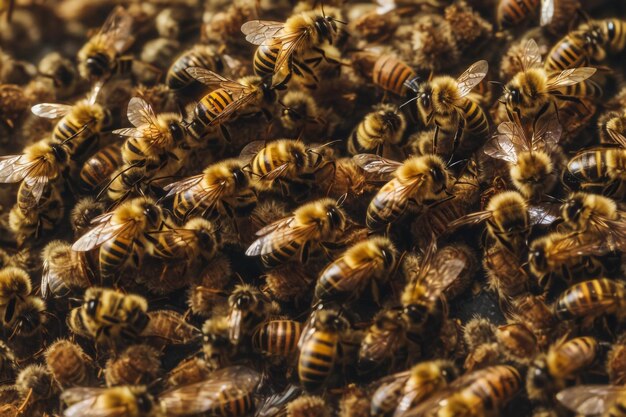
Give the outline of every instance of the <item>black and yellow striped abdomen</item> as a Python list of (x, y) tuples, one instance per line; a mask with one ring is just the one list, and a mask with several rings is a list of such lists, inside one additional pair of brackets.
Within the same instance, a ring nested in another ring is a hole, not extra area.
[(305, 390), (310, 391), (314, 391), (322, 387), (333, 371), (338, 352), (339, 342), (339, 336), (336, 332), (319, 331), (315, 331), (302, 346), (298, 362), (298, 373), (300, 381)]
[(234, 102), (234, 99), (231, 93), (225, 89), (219, 88), (204, 96), (197, 104), (194, 110), (194, 117), (188, 128), (188, 133), (196, 139), (201, 138), (206, 132), (210, 123), (230, 104)]
[(540, 0), (500, 0), (498, 4), (497, 13), (497, 21), (501, 28), (504, 28), (516, 26), (522, 23), (530, 17), (535, 16), (539, 6)]
[(299, 253), (302, 248), (303, 244), (307, 243), (295, 240), (292, 240), (283, 246), (275, 246), (271, 253), (262, 256), (261, 260), (264, 266), (268, 268), (272, 268), (280, 265), (292, 259)]
[(269, 356), (284, 357), (286, 358), (296, 352), (298, 343), (301, 333), (302, 327), (301, 323), (291, 320), (271, 320), (258, 328), (253, 336), (253, 346), (257, 351)]
[(130, 261), (137, 262), (135, 260), (143, 249), (143, 245), (140, 239), (126, 238), (122, 236), (117, 236), (116, 238), (108, 240), (100, 247), (99, 256), (100, 273), (102, 279), (110, 279), (116, 276), (124, 265)]
[(483, 137), (486, 139), (489, 134), (489, 123), (486, 115), (480, 105), (469, 99), (465, 98), (459, 107), (458, 107), (461, 118), (465, 121), (464, 130), (473, 137)]
[(626, 21), (620, 19), (612, 18), (610, 19), (606, 19), (601, 22), (601, 29), (604, 42), (610, 51), (614, 53), (622, 51), (626, 46)]
[(609, 179), (607, 171), (606, 149), (595, 149), (580, 152), (570, 159), (564, 172), (563, 177), (564, 183), (571, 188), (578, 188), (583, 183), (606, 183)]
[(492, 415), (492, 413), (502, 409), (506, 404), (510, 400), (518, 393), (522, 385), (522, 379), (520, 373), (514, 368), (510, 366), (500, 365), (486, 368), (475, 373), (478, 374), (473, 382), (459, 393), (465, 398), (474, 398), (482, 403), (487, 415)]
[(572, 286), (560, 295), (555, 304), (555, 313), (557, 318), (562, 319), (570, 319), (578, 317), (594, 316), (613, 313), (622, 308), (626, 296), (623, 285), (607, 278), (600, 278), (579, 283)]
[(588, 52), (582, 43), (582, 40), (578, 39), (574, 34), (568, 34), (554, 45), (546, 58), (544, 66), (547, 71), (553, 71), (555, 72), (567, 69), (580, 67), (588, 65), (589, 60)]
[(401, 199), (391, 198), (389, 193), (393, 188), (401, 186), (398, 180), (394, 179), (383, 186), (369, 204), (366, 215), (366, 224), (369, 229), (374, 230), (378, 230), (384, 228), (389, 224), (399, 219), (405, 213), (408, 206), (408, 199)]
[(553, 377), (560, 378), (572, 378), (573, 374), (593, 364), (597, 357), (599, 346), (597, 340), (591, 337), (578, 337), (567, 341), (553, 349), (548, 354), (548, 358), (547, 362), (550, 373)]
[(169, 87), (174, 90), (178, 90), (188, 86), (196, 80), (185, 70), (192, 67), (198, 67), (203, 68), (220, 73), (223, 68), (220, 61), (212, 52), (208, 50), (206, 45), (197, 45), (192, 49), (187, 51), (178, 57), (170, 67), (166, 77), (166, 82)]
[(218, 406), (207, 412), (208, 415), (224, 417), (241, 417), (249, 414), (254, 409), (254, 403), (252, 393), (233, 386), (222, 390), (219, 394), (218, 402)]
[(92, 192), (109, 180), (111, 176), (119, 167), (123, 162), (121, 152), (121, 143), (115, 143), (105, 147), (97, 152), (86, 161), (81, 170), (79, 176), (81, 189), (87, 192)]
[(350, 276), (352, 269), (346, 262), (343, 257), (338, 259), (331, 264), (323, 271), (318, 280), (315, 289), (315, 297), (322, 301), (335, 299), (352, 295), (354, 291), (358, 291), (356, 287), (348, 291), (340, 282)]

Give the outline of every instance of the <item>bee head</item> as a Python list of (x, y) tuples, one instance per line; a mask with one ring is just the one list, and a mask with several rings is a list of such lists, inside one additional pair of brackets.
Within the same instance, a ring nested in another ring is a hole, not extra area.
[(85, 64), (88, 71), (91, 76), (95, 78), (102, 78), (108, 72), (110, 65), (110, 60), (106, 53), (98, 52), (87, 58)]
[(161, 216), (161, 209), (155, 204), (151, 202), (146, 202), (143, 206), (143, 212), (147, 219), (151, 227), (156, 227), (160, 224)]
[(184, 129), (178, 121), (171, 121), (168, 125), (168, 130), (175, 142), (180, 142), (184, 139), (185, 135), (185, 131)]
[(564, 216), (568, 221), (573, 222), (577, 222), (582, 213), (584, 209), (584, 202), (582, 198), (576, 198), (579, 196), (575, 196), (572, 198), (568, 199), (565, 203), (562, 208)]

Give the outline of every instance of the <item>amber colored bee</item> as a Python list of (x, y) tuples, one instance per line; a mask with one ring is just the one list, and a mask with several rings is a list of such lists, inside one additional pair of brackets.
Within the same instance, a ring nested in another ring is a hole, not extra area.
[(523, 323), (513, 323), (497, 327), (495, 334), (497, 342), (502, 348), (505, 356), (519, 363), (526, 364), (534, 357), (538, 349), (537, 339), (530, 329)]
[(21, 408), (33, 413), (36, 415), (42, 415), (44, 410), (49, 408), (48, 402), (58, 393), (58, 389), (53, 380), (51, 375), (44, 365), (32, 364), (22, 369), (19, 373), (15, 381), (15, 386), (23, 402)]
[(171, 370), (166, 374), (165, 379), (166, 386), (169, 388), (174, 388), (199, 382), (208, 379), (210, 372), (209, 366), (205, 360), (197, 357), (190, 357), (181, 361)]
[(402, 139), (406, 126), (406, 121), (404, 116), (395, 106), (387, 104), (380, 104), (374, 108), (374, 111), (368, 113), (358, 125), (354, 129), (350, 136), (347, 146), (348, 153), (352, 155), (363, 153), (375, 153), (380, 155), (384, 154), (385, 147), (391, 147), (399, 145)]
[(616, 314), (621, 317), (624, 300), (626, 297), (624, 286), (621, 282), (605, 278), (599, 278), (578, 283), (571, 286), (560, 295), (555, 302), (554, 307), (554, 313), (558, 319), (562, 320), (566, 319), (581, 318), (591, 320), (597, 317), (607, 314)]
[(381, 55), (375, 62), (372, 71), (372, 80), (375, 85), (384, 89), (384, 90), (392, 92), (401, 97), (406, 97), (408, 90), (406, 83), (414, 79), (416, 75), (412, 68), (402, 61), (392, 55)]
[(254, 349), (266, 356), (273, 357), (290, 358), (297, 350), (302, 328), (301, 323), (296, 321), (283, 319), (272, 319), (263, 323), (257, 327), (252, 337)]
[(309, 300), (311, 296), (311, 289), (316, 278), (306, 266), (299, 263), (288, 263), (267, 271), (264, 277), (266, 284), (261, 290), (280, 302), (294, 302), (296, 305), (303, 300)]
[(81, 189), (87, 192), (93, 192), (97, 190), (108, 181), (116, 170), (122, 165), (123, 161), (121, 151), (122, 143), (118, 142), (106, 146), (98, 151), (85, 161), (79, 175)]
[(501, 301), (506, 300), (524, 293), (528, 290), (530, 282), (530, 277), (522, 265), (524, 263), (520, 256), (513, 253), (506, 248), (499, 245), (495, 244), (487, 247), (484, 253), (483, 265), (486, 271), (488, 281), (490, 288), (496, 291)]
[(397, 355), (400, 355), (407, 342), (406, 335), (406, 331), (407, 325), (403, 316), (402, 311), (386, 309), (381, 311), (374, 316), (372, 324), (367, 329), (359, 347), (357, 363), (358, 369), (363, 372), (368, 372), (377, 369), (384, 365), (389, 364), (392, 370), (396, 362)]
[(209, 45), (196, 44), (189, 49), (181, 53), (177, 58), (173, 60), (168, 70), (166, 77), (166, 83), (171, 90), (179, 90), (191, 84), (195, 80), (186, 70), (192, 67), (198, 67), (217, 72), (222, 72), (224, 69), (224, 63), (218, 53)]
[(151, 383), (156, 379), (160, 371), (160, 360), (161, 353), (151, 346), (143, 344), (136, 344), (128, 347), (117, 356), (108, 360), (106, 363), (104, 371), (105, 380), (108, 387), (123, 385), (143, 385)]
[(199, 340), (201, 335), (200, 330), (186, 321), (184, 316), (172, 310), (155, 310), (148, 313), (149, 322), (141, 334), (145, 338), (149, 338), (149, 340), (163, 341), (168, 345), (183, 345), (192, 343)]
[(84, 289), (92, 285), (95, 281), (95, 277), (89, 266), (84, 253), (73, 251), (69, 243), (61, 241), (52, 241), (46, 246), (42, 252), (43, 269), (40, 288), (43, 299), (52, 298), (59, 298), (65, 296), (70, 293), (72, 289), (80, 288)]
[(623, 386), (619, 385), (586, 385), (582, 384), (566, 388), (556, 395), (557, 400), (565, 407), (578, 415), (587, 416), (598, 415), (610, 417), (623, 417), (626, 413), (626, 398)]
[(106, 211), (105, 203), (97, 201), (94, 197), (84, 197), (76, 202), (70, 214), (70, 223), (74, 232), (74, 234), (79, 236), (85, 233), (90, 227), (92, 221), (97, 217), (101, 215)]
[(533, 333), (537, 340), (538, 347), (542, 349), (548, 346), (549, 343), (560, 336), (559, 322), (553, 310), (545, 301), (544, 297), (527, 294), (518, 296), (511, 300), (505, 313), (509, 323), (523, 323)]
[(75, 386), (89, 386), (94, 377), (94, 366), (93, 359), (88, 356), (79, 345), (71, 341), (64, 339), (59, 339), (48, 347), (45, 352), (45, 357), (46, 365), (54, 381), (63, 389)]
[(230, 340), (233, 345), (238, 345), (243, 337), (251, 336), (256, 326), (266, 319), (272, 306), (269, 299), (255, 287), (246, 284), (242, 284), (235, 287), (228, 299), (229, 309), (228, 319)]
[(626, 193), (626, 177), (624, 169), (626, 165), (626, 149), (610, 147), (599, 147), (591, 149), (582, 150), (575, 154), (568, 162), (562, 174), (562, 181), (569, 189), (601, 194), (609, 197), (622, 198)]

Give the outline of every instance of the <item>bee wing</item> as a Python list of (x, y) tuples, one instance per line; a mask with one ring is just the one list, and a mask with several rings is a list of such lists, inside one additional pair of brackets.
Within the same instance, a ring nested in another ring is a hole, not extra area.
[(222, 76), (205, 68), (199, 67), (192, 67), (185, 69), (193, 78), (212, 89), (220, 88), (224, 88), (234, 93), (243, 91), (247, 89), (246, 86), (231, 79)]
[(293, 221), (293, 217), (285, 217), (287, 218), (280, 219), (264, 227), (256, 232), (256, 236), (262, 236), (267, 234), (277, 229), (279, 229), (288, 226), (289, 223)]
[(5, 183), (12, 183), (22, 181), (34, 171), (41, 162), (39, 160), (29, 161), (25, 155), (11, 155), (0, 157), (0, 182)]
[(359, 154), (352, 157), (357, 165), (367, 172), (384, 175), (389, 175), (396, 171), (402, 164), (401, 162), (394, 161), (386, 159), (374, 154)]
[(612, 129), (607, 128), (607, 132), (612, 139), (623, 148), (626, 148), (626, 137), (620, 133)]
[(420, 403), (427, 398), (422, 398), (421, 402), (419, 397), (424, 397), (425, 392), (432, 393), (432, 389), (428, 389), (422, 384), (412, 384), (411, 389), (404, 389), (402, 395), (393, 415), (393, 417), (403, 417), (410, 414), (409, 413), (412, 409), (411, 407), (413, 404)]
[(562, 390), (556, 396), (557, 400), (565, 407), (576, 413), (584, 415), (603, 415), (608, 410), (618, 397), (626, 393), (626, 388), (622, 386), (602, 385), (579, 385)]
[(166, 198), (172, 197), (176, 194), (183, 192), (191, 188), (200, 183), (203, 177), (202, 173), (194, 176), (192, 176), (184, 179), (180, 181), (174, 182), (163, 187), (163, 188), (167, 193), (165, 197)]
[(277, 57), (276, 63), (274, 68), (275, 72), (279, 71), (287, 61), (294, 53), (300, 49), (302, 45), (309, 35), (308, 31), (304, 30), (292, 33), (285, 36), (280, 36), (281, 48)]
[(259, 373), (251, 369), (244, 366), (234, 366), (221, 369), (212, 373), (208, 380), (199, 382), (181, 387), (164, 393), (159, 398), (159, 404), (164, 415), (171, 415), (175, 416), (197, 414), (202, 413), (219, 405), (224, 391), (228, 391), (232, 396), (236, 396), (237, 393), (246, 394), (253, 392), (261, 379)]
[(112, 407), (106, 407), (97, 405), (97, 400), (95, 399), (88, 399), (68, 407), (63, 413), (63, 417), (128, 417), (128, 408), (124, 406)]
[(241, 92), (243, 93), (239, 97), (225, 107), (217, 116), (213, 118), (209, 124), (209, 126), (213, 126), (222, 124), (229, 119), (232, 114), (238, 110), (247, 106), (251, 102), (255, 99), (256, 95), (254, 91)]
[(559, 142), (562, 132), (562, 127), (556, 117), (542, 117), (537, 123), (535, 131), (533, 134), (532, 143), (532, 150), (542, 150), (549, 153), (555, 149)]
[(361, 345), (360, 354), (364, 360), (369, 360), (373, 358), (379, 358), (387, 352), (394, 350), (394, 346), (404, 337), (403, 333), (395, 330), (386, 330), (381, 332), (377, 338), (376, 343), (371, 343), (367, 345)]
[(264, 255), (273, 252), (276, 247), (282, 247), (293, 241), (307, 241), (310, 235), (316, 230), (317, 226), (314, 224), (303, 226), (298, 225), (293, 222), (286, 222), (281, 226), (262, 236), (252, 243), (246, 252), (246, 255), (251, 256)]
[(77, 251), (88, 251), (101, 245), (105, 242), (115, 237), (119, 237), (133, 239), (137, 229), (138, 223), (134, 221), (128, 221), (124, 223), (112, 223), (107, 221), (96, 225), (95, 227), (87, 232), (72, 245), (72, 250)]
[(609, 238), (608, 244), (611, 248), (615, 247), (621, 251), (626, 251), (626, 218), (620, 215), (617, 220), (607, 218), (603, 216), (593, 216), (592, 221), (595, 225), (604, 234)]
[(516, 163), (518, 153), (522, 151), (528, 150), (528, 144), (523, 131), (516, 123), (510, 122), (503, 122), (498, 127), (498, 131), (485, 145), (483, 150), (486, 155), (512, 163)]
[(541, 55), (539, 51), (539, 47), (534, 39), (529, 38), (526, 43), (520, 61), (523, 72), (530, 69), (540, 67), (541, 65)]
[(289, 167), (289, 163), (284, 163), (263, 175), (260, 179), (268, 181), (272, 181), (280, 177), (285, 170)]
[(276, 38), (280, 36), (284, 29), (284, 22), (257, 20), (253, 20), (245, 23), (241, 26), (242, 33), (246, 35), (246, 40), (255, 45), (270, 45), (277, 42)]
[(480, 60), (469, 67), (457, 80), (457, 84), (459, 91), (460, 97), (464, 97), (469, 94), (471, 90), (483, 80), (487, 74), (488, 70), (488, 62), (485, 60)]
[(427, 293), (426, 295), (429, 299), (434, 300), (438, 299), (446, 288), (452, 284), (466, 267), (465, 262), (460, 259), (450, 259), (435, 268), (431, 268), (429, 272), (423, 279)]
[(133, 18), (123, 7), (119, 6), (118, 5), (108, 17), (101, 29), (99, 33), (105, 40), (106, 43), (115, 49), (117, 53), (123, 53), (130, 45), (134, 39), (131, 33)]
[(367, 283), (370, 275), (373, 264), (371, 260), (359, 263), (357, 266), (348, 269), (347, 274), (342, 274), (342, 272), (347, 265), (341, 266), (342, 259), (341, 258), (329, 264), (320, 275), (329, 274), (337, 276), (341, 276), (341, 279), (335, 281), (334, 284), (335, 289), (341, 292), (349, 292), (356, 291)]
[(378, 211), (378, 215), (384, 218), (393, 214), (395, 208), (400, 202), (405, 200), (412, 196), (415, 190), (421, 183), (423, 179), (423, 175), (414, 180), (403, 184), (401, 184), (394, 178), (380, 189), (375, 198), (382, 203), (381, 207)]
[(112, 131), (113, 134), (121, 136), (130, 137), (136, 137), (141, 136), (141, 132), (138, 129), (134, 128), (123, 128), (121, 129), (116, 129)]
[(41, 103), (31, 107), (32, 113), (40, 117), (54, 119), (62, 117), (69, 113), (73, 106), (64, 104), (57, 103)]
[(249, 162), (266, 146), (266, 142), (262, 140), (257, 140), (259, 141), (254, 141), (249, 143), (241, 150), (240, 155), (241, 158)]
[(243, 313), (241, 309), (231, 308), (228, 315), (229, 335), (230, 340), (233, 345), (237, 345), (241, 337), (242, 324), (243, 318)]
[(151, 105), (142, 98), (140, 97), (132, 97), (128, 103), (127, 114), (128, 119), (132, 125), (138, 128), (146, 125), (151, 126), (155, 125), (158, 122), (157, 117)]
[(189, 229), (169, 229), (166, 230), (151, 232), (150, 235), (155, 236), (169, 235), (168, 238), (173, 245), (171, 249), (171, 256), (164, 256), (164, 254), (153, 254), (156, 258), (172, 261), (177, 261), (184, 260), (180, 257), (187, 261), (190, 254), (194, 253), (193, 243), (196, 239), (196, 235), (194, 231)]
[(461, 217), (448, 224), (448, 229), (454, 229), (461, 226), (468, 225), (475, 225), (483, 222), (488, 219), (492, 216), (492, 211), (480, 211), (478, 212), (471, 213)]
[(552, 255), (557, 261), (564, 262), (573, 257), (580, 256), (588, 256), (592, 255), (597, 256), (601, 256), (605, 254), (609, 251), (608, 242), (599, 238), (593, 239), (587, 242), (581, 242), (573, 236), (569, 236), (559, 241), (555, 242), (554, 249), (553, 247)]
[(70, 292), (63, 280), (63, 275), (59, 271), (63, 270), (64, 272), (73, 267), (66, 265), (59, 265), (54, 273), (50, 268), (49, 260), (44, 259), (42, 267), (42, 274), (40, 290), (41, 290), (41, 295), (44, 300), (54, 297), (62, 297), (66, 295), (65, 291)]
[(560, 208), (558, 204), (541, 203), (537, 205), (529, 205), (528, 210), (530, 224), (534, 226), (537, 225), (549, 225), (560, 219), (561, 215)]
[(555, 9), (554, 0), (541, 0), (540, 21), (540, 25), (545, 26), (549, 25), (553, 19)]
[[(187, 344), (196, 340), (200, 335), (200, 330), (186, 321), (183, 315), (171, 310), (157, 310), (148, 312), (149, 319), (148, 324), (141, 334), (144, 337), (154, 337), (166, 340), (169, 344), (178, 345)], [(166, 321), (172, 325), (160, 327), (157, 323)]]
[(263, 399), (261, 403), (257, 407), (253, 417), (273, 417), (282, 415), (281, 412), (287, 404), (302, 394), (302, 389), (295, 385), (288, 385), (284, 391), (271, 395)]
[(103, 393), (107, 391), (107, 388), (81, 387), (73, 387), (75, 388), (64, 389), (61, 395), (61, 400), (68, 404), (74, 404), (83, 401), (88, 400), (92, 400), (96, 398)]
[(589, 78), (595, 74), (596, 69), (591, 67), (581, 67), (564, 70), (559, 73), (549, 76), (547, 82), (546, 87), (548, 91), (553, 91), (563, 87), (574, 85), (583, 81)]
[(48, 182), (48, 177), (44, 176), (38, 176), (36, 177), (29, 177), (25, 178), (25, 182), (29, 187), (29, 191), (32, 198), (27, 198), (28, 203), (26, 207), (28, 209), (34, 208), (42, 197), (43, 193)]

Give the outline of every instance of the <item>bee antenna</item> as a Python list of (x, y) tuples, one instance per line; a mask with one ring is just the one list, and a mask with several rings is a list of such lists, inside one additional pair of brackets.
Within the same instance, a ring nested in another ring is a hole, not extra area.
[(135, 167), (140, 165), (143, 161), (139, 161), (129, 165), (123, 170), (118, 173), (111, 179), (108, 182), (97, 195), (95, 199), (96, 202), (98, 202), (102, 196), (103, 194), (116, 179), (121, 175), (127, 171)]
[(337, 200), (337, 205), (340, 207), (342, 207), (346, 199), (347, 199), (348, 193), (343, 193)]
[(413, 98), (412, 98), (409, 100), (405, 102), (398, 107), (398, 109), (400, 109), (412, 102), (418, 99), (418, 96), (417, 96)]

